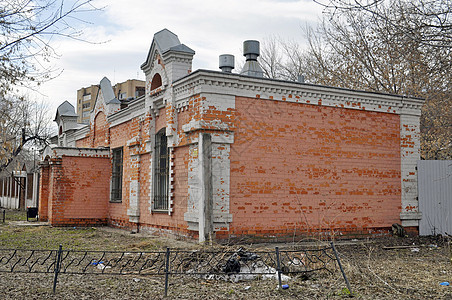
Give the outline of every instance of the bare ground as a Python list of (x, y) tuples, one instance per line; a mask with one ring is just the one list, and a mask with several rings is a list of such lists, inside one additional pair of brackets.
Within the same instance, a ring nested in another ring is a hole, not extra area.
[[(452, 266), (449, 240), (441, 237), (413, 238), (386, 237), (368, 240), (338, 241), (336, 246), (356, 299), (452, 299), (452, 286), (441, 286), (441, 282), (452, 281)], [(56, 294), (52, 293), (53, 276), (49, 274), (22, 274), (0, 273), (0, 294), (3, 299), (162, 299), (164, 294), (164, 277), (145, 276), (67, 275), (63, 274), (59, 276)], [(108, 228), (53, 228), (49, 226), (21, 226), (21, 216), (11, 217), (10, 221), (0, 225), (0, 248), (45, 249), (55, 249), (62, 243), (65, 249), (102, 250), (156, 250), (168, 247), (187, 248), (201, 248), (198, 244), (166, 238), (159, 238)], [(333, 275), (326, 273), (315, 273), (307, 278), (302, 276), (291, 278), (288, 290), (277, 290), (277, 282), (273, 280), (257, 280), (234, 283), (225, 281), (206, 280), (185, 276), (171, 276), (169, 282), (168, 298), (173, 299), (308, 299), (334, 299), (349, 298), (348, 291), (338, 268)], [(268, 245), (240, 245), (249, 248), (275, 247)], [(412, 246), (412, 248), (384, 249), (395, 246)], [(230, 247), (240, 248), (238, 244)]]

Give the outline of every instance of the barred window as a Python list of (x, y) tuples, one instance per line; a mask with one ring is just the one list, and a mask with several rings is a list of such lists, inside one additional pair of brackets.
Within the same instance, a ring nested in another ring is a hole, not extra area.
[(112, 168), (111, 191), (111, 202), (122, 202), (122, 186), (123, 164), (123, 151), (122, 147), (118, 148), (112, 150)]
[(154, 194), (153, 209), (156, 210), (166, 211), (170, 208), (168, 206), (168, 202), (169, 160), (169, 155), (167, 145), (167, 139), (165, 131), (165, 128), (158, 132), (155, 136), (155, 157), (154, 180)]

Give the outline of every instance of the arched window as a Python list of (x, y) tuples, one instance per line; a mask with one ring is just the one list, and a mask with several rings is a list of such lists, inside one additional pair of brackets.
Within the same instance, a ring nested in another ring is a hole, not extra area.
[(60, 126), (59, 129), (59, 135), (61, 135), (63, 131), (62, 128), (62, 126)]
[(155, 149), (154, 153), (155, 155), (154, 166), (155, 164), (154, 173), (154, 193), (153, 210), (157, 210), (166, 211), (169, 209), (168, 204), (168, 193), (169, 171), (169, 154), (167, 144), (166, 129), (162, 128), (155, 136)]
[(161, 86), (162, 86), (162, 80), (160, 74), (156, 73), (153, 77), (151, 83), (151, 90), (153, 90)]

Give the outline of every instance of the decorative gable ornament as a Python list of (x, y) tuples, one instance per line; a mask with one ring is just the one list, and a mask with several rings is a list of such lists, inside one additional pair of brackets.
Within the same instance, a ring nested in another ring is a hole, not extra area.
[(181, 44), (177, 36), (167, 29), (163, 29), (155, 34), (146, 60), (141, 66), (146, 76), (146, 95), (153, 96), (166, 89), (167, 86), (171, 84), (176, 80), (190, 74), (192, 67), (192, 61), (195, 51), (183, 44)]

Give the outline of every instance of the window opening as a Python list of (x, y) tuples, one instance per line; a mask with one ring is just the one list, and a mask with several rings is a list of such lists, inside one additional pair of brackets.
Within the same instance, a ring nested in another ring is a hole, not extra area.
[(151, 82), (151, 90), (153, 90), (161, 86), (162, 86), (162, 81), (161, 77), (158, 73), (154, 75)]
[(155, 137), (155, 162), (154, 193), (153, 210), (169, 210), (168, 202), (169, 160), (169, 154), (167, 146), (167, 139), (165, 131), (165, 127), (157, 133)]
[(112, 154), (113, 158), (112, 159), (112, 172), (111, 193), (111, 202), (121, 202), (122, 200), (122, 186), (123, 164), (123, 149), (121, 148), (115, 148), (117, 149), (113, 149)]

